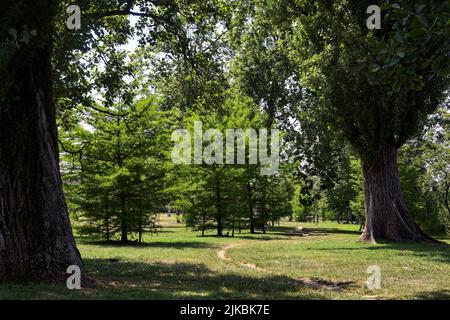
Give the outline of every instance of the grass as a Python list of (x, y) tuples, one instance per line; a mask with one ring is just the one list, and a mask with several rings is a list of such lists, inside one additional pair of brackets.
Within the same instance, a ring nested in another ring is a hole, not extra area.
[[(303, 224), (284, 222), (266, 235), (243, 233), (233, 238), (229, 237), (219, 238), (210, 233), (203, 237), (176, 223), (174, 219), (162, 215), (160, 223), (162, 227), (158, 234), (147, 236), (143, 245), (125, 245), (96, 242), (91, 239), (77, 238), (79, 248), (89, 273), (97, 281), (94, 287), (77, 291), (70, 291), (63, 287), (36, 285), (14, 285), (4, 284), (0, 286), (0, 299), (303, 299), (450, 299), (450, 247), (412, 244), (398, 244), (388, 243), (371, 245), (358, 242), (358, 226), (333, 223)], [(370, 265), (380, 265), (382, 276), (382, 288), (371, 292), (364, 283), (369, 275), (365, 272)], [(332, 283), (342, 287), (342, 291), (332, 291), (321, 287), (309, 286), (299, 279), (310, 279), (319, 284)], [(226, 260), (219, 258), (217, 251), (234, 244), (226, 252)], [(293, 232), (300, 225), (308, 235), (301, 236)]]

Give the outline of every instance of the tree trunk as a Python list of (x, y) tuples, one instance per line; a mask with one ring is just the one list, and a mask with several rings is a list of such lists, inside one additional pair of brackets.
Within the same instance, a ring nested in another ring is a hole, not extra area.
[(138, 243), (141, 244), (142, 242), (143, 229), (142, 224), (142, 217), (140, 217), (138, 229)]
[[(262, 226), (262, 230), (263, 234), (266, 234), (267, 216), (266, 200), (267, 198), (266, 189), (264, 186), (262, 190), (261, 205), (261, 212)], [(264, 182), (265, 187), (267, 182), (265, 179)]]
[(364, 179), (365, 203), (366, 222), (363, 232), (361, 236), (361, 240), (375, 243), (380, 240), (414, 242), (437, 242), (436, 240), (426, 235), (414, 221), (408, 212), (400, 187), (400, 181), (397, 166), (397, 147), (392, 143), (384, 146), (375, 156), (370, 159), (363, 159), (362, 164)]
[(445, 199), (445, 205), (447, 209), (447, 211), (449, 215), (450, 218), (450, 207), (449, 200), (450, 188), (450, 184), (446, 184)]
[(109, 215), (109, 211), (108, 198), (104, 198), (106, 199), (105, 206), (105, 211), (106, 235), (106, 241), (109, 242), (110, 242), (110, 230)]
[(202, 237), (206, 236), (205, 235), (205, 228), (206, 220), (206, 216), (204, 213), (202, 216)]
[(215, 182), (216, 200), (217, 220), (217, 236), (223, 236), (223, 227), (222, 220), (224, 215), (223, 212), (223, 207), (220, 189), (220, 182), (218, 177), (216, 177)]
[(361, 232), (363, 229), (365, 224), (364, 221), (361, 221), (359, 228), (358, 232), (359, 230)]
[[(66, 270), (71, 265), (76, 265), (81, 268), (82, 284), (87, 285), (90, 281), (85, 272), (83, 264), (72, 233), (60, 175), (55, 112), (52, 89), (51, 60), (51, 27), (53, 2), (48, 0), (22, 2), (24, 12), (17, 14), (17, 6), (10, 1), (2, 5), (3, 15), (16, 19), (8, 26), (21, 32), (23, 25), (28, 24), (29, 30), (36, 29), (38, 39), (27, 45), (22, 42), (12, 56), (2, 62), (2, 94), (0, 106), (0, 281), (26, 282), (65, 283), (68, 276)], [(7, 81), (13, 86), (7, 86)]]
[(235, 223), (233, 219), (232, 228), (232, 237), (234, 237), (235, 233)]
[(126, 201), (125, 196), (121, 195), (121, 218), (120, 222), (121, 232), (121, 242), (126, 243), (128, 242), (128, 217), (126, 209)]
[(223, 236), (223, 232), (222, 217), (220, 214), (217, 219), (217, 236), (221, 237)]
[(253, 200), (251, 186), (249, 182), (247, 185), (247, 192), (249, 208), (249, 212), (250, 228), (250, 232), (251, 234), (255, 234), (255, 230), (254, 211)]
[(250, 232), (251, 234), (255, 234), (256, 233), (255, 230), (255, 224), (253, 216), (251, 216), (250, 219)]

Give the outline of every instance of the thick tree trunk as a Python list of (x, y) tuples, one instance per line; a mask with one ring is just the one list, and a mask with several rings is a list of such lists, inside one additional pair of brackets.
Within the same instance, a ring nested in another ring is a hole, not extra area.
[(376, 242), (382, 240), (412, 242), (437, 242), (422, 231), (409, 214), (400, 187), (400, 181), (397, 166), (397, 148), (394, 143), (386, 144), (373, 158), (363, 160), (362, 166), (364, 175), (365, 207), (366, 219), (365, 226), (360, 240), (371, 242)]
[[(83, 264), (72, 234), (59, 171), (57, 135), (54, 104), (52, 93), (50, 27), (45, 28), (41, 25), (51, 21), (52, 1), (29, 1), (24, 4), (24, 10), (29, 10), (25, 19), (34, 19), (35, 21), (22, 20), (18, 18), (16, 29), (20, 30), (27, 21), (30, 28), (37, 27), (40, 44), (22, 45), (6, 63), (7, 80), (3, 77), (2, 82), (9, 81), (14, 86), (2, 91), (5, 103), (0, 104), (0, 282), (8, 281), (19, 282), (28, 281), (54, 283), (65, 283), (68, 276), (65, 272), (70, 265), (78, 265), (82, 273), (82, 283), (86, 285), (90, 282), (84, 270)], [(8, 15), (8, 3), (3, 14)], [(46, 29), (49, 34), (43, 34)]]

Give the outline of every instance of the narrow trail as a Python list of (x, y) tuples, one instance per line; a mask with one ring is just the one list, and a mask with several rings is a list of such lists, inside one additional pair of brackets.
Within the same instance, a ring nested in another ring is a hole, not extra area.
[[(320, 290), (332, 291), (337, 292), (341, 292), (344, 290), (342, 286), (337, 283), (334, 283), (330, 281), (312, 279), (303, 277), (295, 279), (295, 281), (304, 286), (315, 289)], [(218, 257), (223, 261), (237, 263), (227, 255), (227, 251), (230, 249), (243, 245), (242, 243), (236, 243), (221, 247), (217, 252)], [(264, 268), (261, 268), (252, 263), (246, 262), (238, 262), (239, 265), (255, 271), (276, 275), (283, 275)]]
[[(224, 261), (233, 261), (231, 258), (226, 255), (227, 250), (234, 248), (241, 245), (243, 245), (239, 243), (235, 243), (237, 244), (233, 244), (222, 247), (217, 253), (219, 258)], [(251, 269), (263, 272), (270, 272), (265, 269), (257, 267), (255, 264), (247, 263), (240, 263), (240, 265), (248, 268)]]
[(226, 251), (229, 249), (239, 246), (241, 244), (232, 244), (223, 247), (217, 252), (218, 256), (221, 260), (227, 261), (231, 261), (231, 258), (227, 257), (226, 255)]

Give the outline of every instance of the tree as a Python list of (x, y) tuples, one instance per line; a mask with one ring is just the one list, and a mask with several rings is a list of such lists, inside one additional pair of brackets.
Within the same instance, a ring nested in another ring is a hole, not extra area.
[[(174, 196), (185, 200), (188, 218), (191, 226), (198, 229), (197, 223), (203, 224), (205, 219), (215, 221), (218, 236), (222, 236), (227, 225), (233, 225), (240, 213), (245, 212), (245, 205), (248, 201), (237, 194), (237, 190), (244, 189), (247, 184), (247, 169), (257, 165), (247, 165), (227, 164), (225, 152), (216, 156), (222, 158), (222, 164), (218, 163), (208, 164), (204, 163), (184, 166), (177, 168), (184, 174), (179, 176), (178, 183), (182, 186)], [(195, 121), (201, 121), (203, 130), (212, 129), (218, 129), (223, 137), (213, 137), (213, 142), (217, 138), (224, 151), (226, 151), (226, 129), (233, 128), (239, 128), (244, 130), (258, 126), (259, 120), (259, 114), (252, 100), (247, 97), (240, 96), (238, 92), (231, 90), (224, 93), (226, 98), (222, 105), (216, 105), (213, 112), (207, 112), (201, 107), (199, 112), (191, 110), (184, 120), (186, 128), (193, 132), (193, 125)], [(185, 189), (186, 180), (192, 181), (190, 188)], [(203, 148), (210, 144), (207, 141), (203, 141)], [(199, 99), (199, 103), (203, 103), (204, 99)], [(252, 170), (256, 173), (260, 170)], [(247, 147), (248, 152), (248, 140)]]
[(292, 213), (292, 219), (293, 219), (298, 222), (303, 220), (304, 217), (303, 212), (304, 209), (301, 203), (302, 191), (301, 185), (297, 182), (294, 186), (294, 192), (291, 201), (290, 201)]
[(350, 182), (354, 195), (353, 199), (350, 200), (350, 208), (353, 214), (357, 216), (361, 222), (360, 232), (364, 226), (365, 223), (364, 200), (363, 173), (362, 172), (360, 160), (354, 157), (350, 157)]
[(290, 199), (294, 198), (293, 197), (294, 193), (293, 177), (288, 171), (290, 168), (290, 166), (282, 166), (280, 174), (269, 177), (268, 180), (267, 199), (268, 213), (267, 220), (271, 222), (272, 227), (273, 229), (275, 222), (279, 223), (280, 219), (288, 216), (292, 216), (292, 209)]
[(445, 207), (447, 212), (448, 218), (450, 218), (450, 114), (448, 107), (440, 110), (436, 116), (436, 120), (437, 124), (429, 127), (424, 136), (424, 145), (421, 151), (421, 159), (427, 169), (428, 175), (428, 181), (434, 181), (441, 194), (441, 201)]
[(449, 226), (450, 212), (448, 204), (448, 197), (450, 165), (449, 148), (449, 133), (448, 110), (443, 108), (430, 118), (430, 122), (419, 136), (411, 140), (400, 150), (399, 157), (399, 168), (402, 188), (407, 202), (413, 216), (424, 229), (430, 232), (437, 233), (445, 233)]
[(375, 242), (380, 240), (436, 242), (421, 230), (410, 216), (401, 191), (397, 162), (397, 150), (425, 123), (427, 115), (433, 112), (444, 100), (449, 83), (449, 33), (448, 16), (450, 7), (447, 1), (398, 1), (394, 4), (383, 5), (383, 27), (379, 30), (368, 30), (366, 23), (366, 7), (380, 2), (343, 0), (339, 1), (290, 1), (290, 12), (295, 35), (291, 44), (292, 56), (296, 59), (302, 75), (301, 84), (319, 98), (318, 107), (330, 114), (329, 125), (342, 133), (357, 151), (361, 159), (364, 177), (366, 223), (361, 240)]
[[(290, 7), (282, 5), (282, 2), (260, 1), (242, 1), (236, 6), (230, 24), (230, 45), (234, 51), (232, 62), (232, 77), (241, 90), (250, 96), (267, 114), (267, 126), (274, 124), (285, 131), (283, 138), (288, 159), (298, 160), (296, 168), (300, 181), (297, 185), (297, 191), (292, 203), (296, 218), (306, 218), (305, 215), (312, 214), (320, 197), (324, 199), (322, 205), (325, 205), (326, 196), (334, 196), (328, 207), (339, 217), (346, 211), (348, 215), (348, 196), (352, 196), (344, 190), (351, 188), (341, 180), (346, 173), (342, 165), (348, 161), (347, 153), (342, 151), (347, 149), (347, 143), (337, 136), (334, 129), (325, 123), (330, 116), (319, 109), (317, 95), (302, 88), (299, 83), (300, 71), (296, 68), (297, 62), (290, 57), (290, 44), (293, 40), (294, 32), (291, 19), (286, 19), (290, 13)], [(310, 177), (320, 178), (315, 191)], [(302, 196), (299, 191), (300, 183), (304, 186)], [(337, 182), (341, 184), (340, 193), (336, 186)], [(331, 192), (334, 187), (336, 192)]]
[(4, 0), (2, 4), (3, 17), (0, 21), (0, 76), (3, 82), (0, 92), (0, 262), (0, 281), (41, 281), (63, 283), (66, 278), (66, 270), (71, 264), (80, 267), (84, 285), (89, 282), (72, 234), (59, 171), (59, 162), (55, 113), (52, 88), (52, 71), (51, 62), (53, 37), (52, 26), (55, 9), (55, 2), (50, 0), (36, 1), (27, 0), (19, 1)]
[[(80, 215), (88, 224), (82, 223), (84, 232), (104, 235), (107, 240), (120, 233), (120, 242), (128, 242), (130, 234), (137, 233), (140, 243), (144, 230), (153, 230), (155, 213), (167, 202), (165, 191), (167, 185), (166, 174), (171, 164), (167, 161), (170, 144), (169, 140), (173, 116), (172, 112), (162, 112), (156, 98), (152, 96), (129, 107), (119, 105), (108, 109), (109, 113), (93, 112), (84, 124), (89, 124), (89, 129), (78, 129), (72, 134), (66, 135), (62, 145), (66, 155), (63, 159), (67, 166), (75, 158), (77, 165), (77, 174), (72, 170), (62, 171), (67, 174), (66, 187), (70, 192), (71, 202), (77, 205)], [(83, 147), (75, 151), (75, 145), (82, 145)]]

